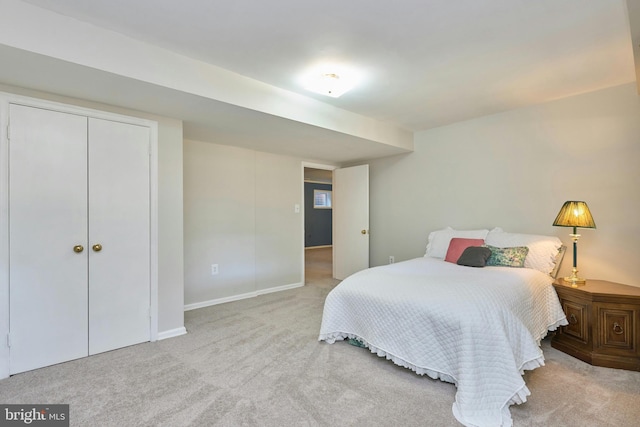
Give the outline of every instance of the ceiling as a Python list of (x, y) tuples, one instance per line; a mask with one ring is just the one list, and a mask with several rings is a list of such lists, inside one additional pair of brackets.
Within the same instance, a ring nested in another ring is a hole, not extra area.
[(324, 183), (331, 184), (333, 180), (333, 170), (320, 169), (305, 167), (304, 170), (304, 180), (309, 182)]
[[(309, 2), (297, 0), (249, 0), (239, 1), (193, 0), (182, 2), (171, 0), (25, 0), (30, 4), (98, 26), (327, 104), (412, 132), (635, 81), (633, 26), (625, 0), (455, 0), (400, 0), (393, 2), (373, 2), (365, 0)], [(154, 87), (123, 78), (122, 86), (150, 94), (121, 102), (129, 107), (185, 119), (185, 135), (202, 140), (225, 140), (234, 144), (264, 150), (340, 162), (397, 153), (403, 151), (363, 141), (323, 129), (271, 118), (239, 107), (218, 105), (183, 93), (163, 93), (182, 103), (181, 111), (159, 111), (153, 100)], [(338, 99), (310, 93), (301, 86), (298, 78), (311, 66), (327, 62), (355, 69), (363, 76), (358, 86)], [(106, 102), (119, 102), (95, 88), (74, 88), (72, 73), (96, 73), (96, 78), (117, 79), (99, 71), (63, 64), (49, 66), (72, 68), (66, 82), (56, 82), (57, 93)], [(262, 148), (247, 142), (253, 137), (246, 123), (262, 123), (277, 128), (270, 139), (263, 139)], [(234, 117), (212, 124), (209, 115), (201, 112), (220, 108)], [(330, 149), (313, 153), (311, 146), (300, 147), (300, 139), (330, 144)], [(0, 82), (28, 84), (25, 76), (3, 76), (0, 71)], [(4, 49), (0, 54), (22, 56), (20, 52)], [(296, 136), (289, 141), (281, 135), (291, 131)], [(40, 78), (41, 89), (48, 90)]]

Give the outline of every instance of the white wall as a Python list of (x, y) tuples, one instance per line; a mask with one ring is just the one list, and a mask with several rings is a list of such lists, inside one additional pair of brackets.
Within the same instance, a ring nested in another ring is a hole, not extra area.
[[(304, 282), (302, 271), (304, 252), (303, 226), (304, 222), (302, 210), (304, 205), (303, 194), (302, 161), (296, 158), (256, 152), (256, 289), (260, 291)], [(300, 211), (295, 213), (295, 205), (300, 205)]]
[(158, 155), (158, 257), (159, 261), (158, 272), (158, 329), (162, 337), (167, 337), (173, 334), (179, 334), (184, 327), (184, 286), (183, 215), (183, 126), (180, 120), (156, 117), (159, 124)]
[[(294, 158), (263, 153), (246, 149), (195, 141), (184, 141), (184, 205), (185, 303), (188, 309), (256, 295), (262, 292), (302, 285), (302, 214), (293, 212), (295, 204), (302, 204), (302, 176), (301, 161)], [(219, 275), (211, 275), (211, 264), (219, 264)]]
[(386, 264), (389, 255), (394, 255), (397, 261), (424, 255), (428, 232), (447, 226), (466, 228), (501, 226), (505, 231), (558, 235), (569, 248), (560, 273), (565, 276), (571, 268), (571, 229), (551, 226), (563, 202), (567, 200), (583, 200), (588, 202), (598, 229), (579, 229), (578, 267), (582, 276), (619, 282), (640, 286), (640, 263), (637, 258), (640, 233), (640, 102), (634, 83), (416, 133), (414, 153), (371, 161), (371, 265)]

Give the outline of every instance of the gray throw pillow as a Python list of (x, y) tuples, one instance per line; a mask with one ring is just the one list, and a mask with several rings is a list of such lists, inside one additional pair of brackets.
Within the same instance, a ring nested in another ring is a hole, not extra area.
[(486, 247), (474, 246), (470, 246), (465, 249), (459, 258), (457, 262), (458, 266), (459, 265), (474, 267), (484, 267), (487, 261), (491, 255), (491, 250)]

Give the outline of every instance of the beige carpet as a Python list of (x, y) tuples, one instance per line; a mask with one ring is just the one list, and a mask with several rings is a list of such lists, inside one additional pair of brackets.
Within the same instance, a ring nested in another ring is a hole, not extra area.
[[(455, 389), (453, 385), (418, 376), (362, 349), (343, 342), (332, 345), (317, 342), (324, 297), (337, 282), (327, 272), (306, 270), (315, 281), (301, 288), (187, 312), (184, 316), (188, 335), (154, 343), (142, 344), (18, 375), (0, 381), (0, 403), (69, 403), (72, 426), (454, 426), (458, 425), (451, 412)], [(640, 372), (593, 367), (551, 348), (545, 339), (543, 347), (547, 361), (546, 366), (526, 374), (525, 379), (532, 393), (527, 403), (511, 408), (515, 426), (588, 426), (635, 427), (640, 425)]]

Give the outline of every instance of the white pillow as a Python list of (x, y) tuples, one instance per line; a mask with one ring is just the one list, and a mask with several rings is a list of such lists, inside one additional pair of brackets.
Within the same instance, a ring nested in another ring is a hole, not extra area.
[(434, 258), (444, 259), (448, 250), (450, 242), (452, 238), (467, 238), (484, 239), (490, 231), (486, 229), (476, 230), (455, 230), (450, 227), (446, 227), (445, 229), (431, 232), (428, 237), (428, 243), (425, 255)]
[(501, 228), (496, 227), (489, 232), (485, 239), (485, 244), (502, 248), (508, 247), (527, 246), (529, 251), (525, 259), (524, 267), (538, 270), (546, 274), (550, 274), (554, 270), (557, 255), (562, 243), (558, 237), (553, 236), (513, 233), (504, 232)]

